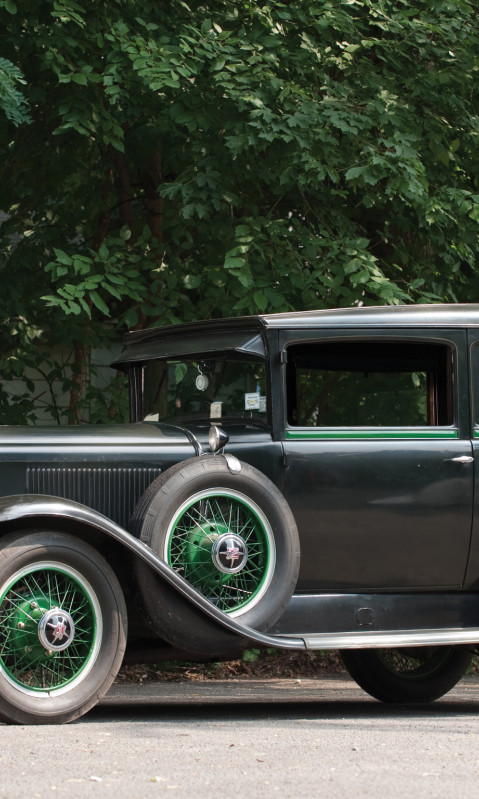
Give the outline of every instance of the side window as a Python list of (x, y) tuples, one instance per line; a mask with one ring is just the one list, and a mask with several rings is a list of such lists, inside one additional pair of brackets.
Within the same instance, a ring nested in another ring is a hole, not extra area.
[(263, 360), (252, 361), (234, 357), (213, 356), (202, 359), (176, 358), (150, 361), (145, 364), (142, 373), (142, 418), (147, 421), (191, 422), (201, 420), (223, 420), (254, 419), (263, 423), (267, 423), (267, 389), (266, 368)]
[(287, 383), (288, 403), (288, 424), (292, 426), (311, 427), (415, 427), (451, 425), (453, 421), (452, 382), (452, 351), (447, 345), (423, 343), (409, 340), (398, 342), (322, 342), (293, 346), (288, 349)]

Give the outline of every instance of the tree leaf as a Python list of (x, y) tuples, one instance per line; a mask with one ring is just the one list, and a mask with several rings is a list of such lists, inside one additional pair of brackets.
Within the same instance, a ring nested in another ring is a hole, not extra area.
[(110, 317), (110, 312), (106, 304), (97, 292), (93, 291), (89, 295), (94, 305), (106, 316)]

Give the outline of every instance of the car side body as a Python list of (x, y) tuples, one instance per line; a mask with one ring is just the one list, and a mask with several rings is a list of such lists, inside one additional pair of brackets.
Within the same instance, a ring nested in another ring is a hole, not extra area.
[[(479, 527), (477, 471), (479, 436), (479, 305), (360, 308), (280, 314), (196, 323), (129, 333), (114, 367), (128, 373), (132, 419), (125, 425), (62, 427), (0, 427), (0, 619), (0, 717), (20, 724), (70, 721), (88, 710), (109, 685), (119, 667), (128, 639), (128, 656), (229, 658), (251, 645), (303, 649), (340, 649), (351, 675), (374, 696), (385, 701), (427, 701), (443, 694), (462, 676), (479, 639)], [(102, 593), (116, 622), (109, 627), (102, 611)], [(84, 611), (90, 623), (84, 638), (79, 632)], [(72, 652), (84, 665), (72, 666)]]

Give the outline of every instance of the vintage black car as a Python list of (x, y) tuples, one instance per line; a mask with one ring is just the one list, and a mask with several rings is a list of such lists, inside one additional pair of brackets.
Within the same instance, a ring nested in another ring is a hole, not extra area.
[(0, 427), (0, 718), (17, 724), (68, 722), (90, 709), (111, 685), (127, 649), (131, 656), (229, 659), (251, 645), (291, 649), (340, 649), (351, 676), (376, 699), (393, 702), (430, 701), (447, 692), (464, 675), (479, 640), (479, 494), (474, 466), (479, 456), (479, 305), (346, 309), (229, 319), (129, 333), (115, 367), (129, 375), (132, 422), (122, 425), (59, 428)]

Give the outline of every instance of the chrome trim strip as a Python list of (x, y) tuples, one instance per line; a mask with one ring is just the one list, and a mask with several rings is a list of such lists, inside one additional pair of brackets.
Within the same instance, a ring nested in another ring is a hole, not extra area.
[(375, 631), (364, 631), (358, 632), (302, 635), (308, 649), (342, 649), (365, 648), (382, 648), (412, 646), (474, 644), (479, 642), (479, 628), (472, 628), (437, 629), (421, 630)]

